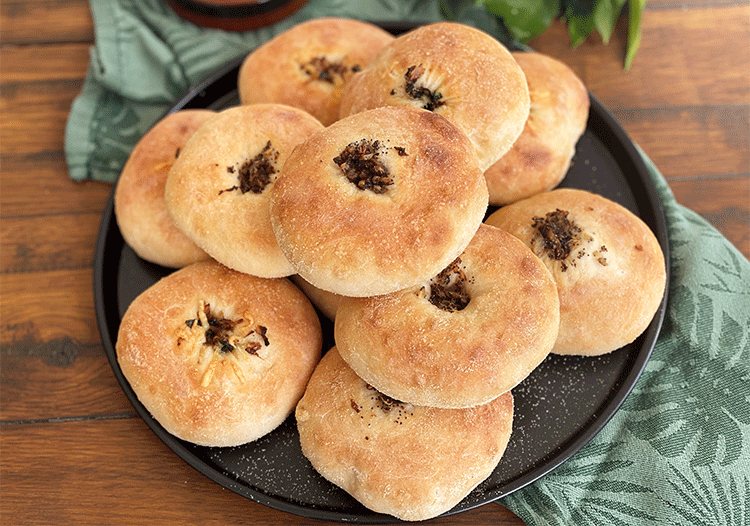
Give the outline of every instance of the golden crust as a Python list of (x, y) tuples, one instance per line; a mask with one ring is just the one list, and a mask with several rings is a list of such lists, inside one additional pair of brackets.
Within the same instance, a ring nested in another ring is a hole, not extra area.
[[(272, 191), (271, 220), (280, 247), (301, 276), (318, 288), (346, 296), (366, 296), (391, 292), (413, 285), (439, 272), (463, 250), (482, 221), (487, 205), (487, 189), (472, 146), (464, 134), (442, 117), (423, 110), (390, 107), (371, 110), (338, 121), (301, 144), (288, 159)], [(334, 160), (353, 142), (360, 143), (379, 144), (378, 157), (394, 181), (383, 194), (360, 189), (350, 181)]]
[(586, 127), (590, 103), (588, 93), (582, 81), (568, 66), (553, 58), (539, 53), (527, 52), (511, 53), (525, 74), (531, 102), (530, 113), (523, 130), (511, 149), (485, 172), (490, 196), (490, 204), (501, 206), (552, 189), (560, 183), (565, 176), (575, 151), (576, 144)]
[[(220, 263), (239, 271), (267, 278), (288, 276), (294, 273), (294, 269), (279, 249), (270, 223), (269, 212), (270, 193), (279, 170), (295, 146), (323, 127), (317, 120), (302, 110), (278, 104), (259, 104), (231, 108), (218, 113), (201, 127), (187, 143), (169, 173), (165, 190), (167, 208), (176, 225), (197, 244)], [(242, 189), (243, 174), (257, 170), (261, 172), (270, 166), (269, 182), (259, 192)]]
[(184, 110), (168, 115), (156, 123), (136, 144), (121, 172), (114, 191), (114, 211), (119, 228), (127, 244), (143, 259), (167, 267), (178, 268), (209, 257), (205, 252), (179, 230), (168, 214), (164, 198), (164, 191), (169, 171), (187, 141), (204, 122), (216, 114), (210, 110)]
[(322, 476), (342, 488), (367, 507), (377, 512), (393, 515), (403, 520), (424, 520), (438, 515), (454, 507), (475, 487), (491, 474), (505, 451), (512, 430), (513, 400), (510, 392), (485, 405), (467, 409), (440, 409), (395, 403), (381, 397), (353, 372), (342, 360), (335, 347), (327, 352), (314, 372), (304, 396), (297, 405), (296, 416), (303, 453)]
[(554, 345), (559, 325), (559, 302), (554, 282), (545, 266), (526, 246), (508, 233), (483, 224), (457, 262), (464, 276), (453, 278), (463, 281), (469, 303), (461, 310), (444, 310), (433, 304), (429, 297), (433, 283), (373, 298), (343, 298), (340, 304), (335, 323), (335, 341), (344, 360), (366, 381), (388, 396), (413, 404), (449, 408), (468, 407), (488, 402), (517, 385), (544, 360)]
[(417, 89), (424, 88), (439, 98), (440, 105), (432, 111), (446, 118), (465, 132), (477, 149), (480, 168), (485, 170), (502, 156), (512, 145), (521, 132), (529, 113), (529, 94), (524, 74), (510, 53), (502, 44), (486, 33), (462, 24), (442, 22), (421, 27), (402, 35), (382, 49), (366, 68), (352, 78), (345, 88), (341, 104), (341, 117), (382, 106), (399, 106), (424, 107), (424, 98), (415, 98), (408, 93), (407, 71), (414, 66), (413, 73), (423, 70), (414, 84)]
[[(485, 222), (512, 233), (532, 249), (549, 268), (557, 284), (561, 308), (560, 331), (553, 352), (558, 354), (599, 355), (616, 350), (636, 339), (649, 325), (663, 298), (666, 281), (665, 258), (655, 235), (643, 221), (624, 207), (601, 196), (577, 189), (556, 189), (498, 209)], [(533, 226), (535, 217), (543, 218), (559, 209), (568, 213), (567, 219), (581, 229), (566, 258), (557, 259), (546, 249), (538, 229)]]
[[(120, 326), (116, 346), (118, 361), (123, 373), (143, 405), (166, 430), (181, 439), (205, 446), (232, 446), (252, 441), (274, 429), (289, 415), (304, 392), (306, 384), (320, 356), (322, 337), (318, 318), (310, 303), (292, 283), (285, 279), (264, 279), (236, 272), (210, 260), (188, 266), (162, 279), (138, 296), (127, 309)], [(207, 323), (211, 316), (230, 320), (236, 324), (229, 332), (220, 334), (210, 346), (207, 342), (206, 329), (217, 325)], [(222, 345), (222, 341), (233, 345), (232, 351)]]
[(394, 39), (393, 35), (374, 25), (357, 20), (337, 18), (321, 18), (301, 23), (282, 33), (250, 53), (243, 62), (238, 78), (238, 90), (241, 102), (245, 104), (272, 102), (285, 104), (303, 109), (320, 120), (326, 126), (339, 118), (339, 106), (344, 85), (355, 72), (367, 65), (376, 52)]

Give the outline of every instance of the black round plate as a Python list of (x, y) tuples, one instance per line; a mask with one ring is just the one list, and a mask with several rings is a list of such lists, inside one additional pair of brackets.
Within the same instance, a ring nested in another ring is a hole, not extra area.
[[(162, 441), (190, 465), (222, 486), (264, 505), (309, 518), (370, 524), (396, 522), (395, 518), (372, 512), (318, 475), (302, 454), (293, 414), (273, 432), (254, 442), (240, 447), (216, 448), (198, 446), (182, 441), (167, 433), (140, 403), (120, 370), (115, 353), (115, 342), (121, 318), (131, 301), (141, 292), (171, 270), (148, 263), (138, 257), (124, 242), (113, 214), (113, 200), (111, 196), (103, 215), (96, 251), (94, 281), (96, 312), (103, 344), (116, 378), (135, 409)], [(598, 357), (571, 357), (551, 355), (522, 383), (513, 390), (515, 401), (514, 430), (505, 454), (494, 472), (448, 514), (464, 511), (510, 494), (546, 474), (565, 461), (595, 436), (617, 410), (638, 379), (654, 347), (666, 311), (666, 295), (650, 326), (636, 341), (612, 353)], [(592, 96), (588, 128), (578, 143), (576, 156), (562, 186), (579, 188), (595, 192), (623, 205), (641, 217), (655, 233), (669, 262), (665, 218), (656, 189), (637, 149), (607, 110)], [(171, 111), (187, 108), (221, 109), (238, 103), (236, 88), (239, 60), (220, 70), (187, 94)], [(324, 350), (333, 345), (332, 324), (321, 316), (325, 335)], [(411, 29), (415, 25), (390, 23), (382, 25), (396, 34)]]

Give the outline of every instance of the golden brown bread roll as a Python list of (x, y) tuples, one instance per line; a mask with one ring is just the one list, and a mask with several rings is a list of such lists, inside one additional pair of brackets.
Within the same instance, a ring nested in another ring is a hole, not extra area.
[(388, 396), (418, 405), (451, 408), (468, 407), (488, 402), (517, 385), (547, 357), (555, 342), (559, 324), (559, 302), (554, 281), (546, 267), (523, 243), (502, 230), (483, 224), (469, 245), (454, 262), (429, 282), (391, 294), (368, 298), (342, 298), (335, 321), (335, 341), (343, 358), (360, 377)]
[(339, 18), (321, 18), (303, 22), (278, 35), (249, 54), (243, 62), (238, 78), (238, 90), (241, 102), (245, 104), (272, 102), (285, 104), (303, 109), (320, 120), (326, 126), (338, 119), (340, 103), (343, 87), (352, 75), (363, 68), (380, 48), (394, 39), (393, 35), (372, 24), (356, 20)]
[(166, 430), (181, 439), (205, 446), (232, 446), (252, 441), (276, 428), (294, 409), (320, 356), (322, 337), (318, 318), (308, 299), (287, 279), (264, 279), (233, 271), (212, 260), (188, 266), (163, 278), (136, 298), (127, 309), (119, 328), (116, 346), (118, 364), (141, 403)]
[(420, 27), (402, 35), (382, 49), (372, 61), (346, 85), (341, 104), (341, 117), (381, 106), (406, 106), (423, 108), (441, 115), (465, 132), (477, 149), (480, 168), (485, 170), (502, 156), (511, 146), (521, 132), (529, 113), (529, 97), (527, 84), (523, 72), (509, 52), (500, 42), (480, 30), (461, 24), (442, 22)]
[(560, 330), (553, 352), (558, 354), (599, 355), (616, 350), (636, 339), (649, 325), (663, 298), (666, 281), (665, 258), (655, 235), (643, 221), (624, 207), (602, 196), (576, 189), (559, 189), (534, 196), (499, 209), (485, 221), (514, 235), (544, 261), (556, 281), (560, 300)]
[(403, 520), (424, 520), (438, 515), (453, 508), (475, 487), (492, 473), (504, 453), (512, 430), (513, 400), (510, 391), (488, 404), (468, 409), (441, 409), (416, 406), (391, 399), (369, 386), (346, 365), (334, 347), (326, 353), (311, 378), (304, 396), (295, 410), (302, 450), (313, 466), (323, 477), (342, 488), (367, 507), (377, 512), (393, 515)]
[(549, 56), (533, 52), (514, 52), (512, 54), (523, 71), (528, 84), (531, 103), (529, 116), (521, 134), (511, 148), (504, 156), (485, 171), (490, 197), (490, 204), (500, 206), (552, 189), (564, 178), (575, 152), (576, 143), (585, 130), (587, 122), (590, 102), (587, 90), (580, 78), (565, 64)]
[(464, 134), (444, 118), (427, 111), (404, 107), (385, 107), (357, 114), (335, 123), (307, 139), (290, 156), (272, 190), (271, 203), (271, 222), (279, 245), (300, 276), (318, 288), (346, 296), (365, 296), (388, 293), (413, 285), (438, 273), (464, 249), (483, 220), (487, 205), (487, 190), (482, 171), (478, 167), (474, 148)]
[(168, 173), (187, 141), (204, 122), (216, 114), (210, 110), (183, 110), (167, 115), (156, 123), (136, 144), (121, 172), (114, 191), (114, 210), (118, 226), (126, 243), (143, 259), (166, 267), (177, 268), (208, 258), (206, 253), (178, 229), (168, 214), (164, 194)]
[(278, 247), (270, 222), (269, 211), (270, 193), (281, 168), (295, 146), (323, 127), (316, 119), (302, 110), (278, 104), (257, 104), (230, 108), (219, 112), (202, 126), (187, 143), (169, 173), (165, 190), (167, 208), (176, 225), (199, 246), (219, 262), (238, 271), (269, 278), (288, 276), (295, 272)]

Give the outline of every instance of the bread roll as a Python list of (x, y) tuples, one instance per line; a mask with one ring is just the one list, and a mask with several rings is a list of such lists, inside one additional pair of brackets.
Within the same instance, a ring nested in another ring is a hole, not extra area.
[(508, 152), (485, 172), (490, 196), (490, 204), (500, 206), (552, 189), (563, 180), (575, 153), (576, 143), (586, 129), (590, 103), (588, 93), (582, 81), (568, 66), (549, 56), (533, 52), (513, 52), (514, 57), (524, 73), (528, 84), (531, 103), (529, 116), (521, 134)]
[(263, 279), (233, 271), (212, 260), (189, 265), (163, 278), (136, 298), (127, 309), (119, 328), (116, 345), (117, 360), (123, 373), (141, 403), (168, 432), (181, 439), (204, 446), (234, 446), (252, 441), (275, 429), (294, 409), (320, 356), (322, 337), (318, 318), (310, 303), (292, 283), (285, 279)]
[(290, 156), (272, 190), (271, 203), (271, 222), (279, 245), (300, 276), (318, 288), (345, 296), (367, 296), (387, 293), (414, 285), (438, 273), (464, 249), (483, 220), (487, 205), (487, 190), (482, 171), (478, 167), (474, 148), (464, 134), (444, 118), (427, 111), (404, 107), (386, 107), (365, 112), (340, 120), (306, 140)]
[(485, 405), (467, 409), (440, 409), (416, 406), (391, 399), (366, 384), (343, 362), (335, 347), (326, 353), (311, 378), (304, 396), (295, 410), (302, 451), (321, 475), (346, 491), (369, 509), (410, 521), (425, 520), (450, 510), (495, 469), (505, 450), (512, 430), (513, 400), (510, 392)]
[(516, 236), (544, 261), (556, 281), (560, 300), (560, 331), (552, 352), (560, 354), (599, 355), (614, 351), (635, 340), (650, 324), (664, 296), (666, 281), (665, 257), (655, 236), (642, 220), (623, 206), (599, 195), (576, 189), (557, 189), (520, 201), (497, 210), (485, 221)]
[(278, 104), (259, 104), (229, 108), (218, 113), (201, 127), (186, 145), (170, 171), (165, 188), (166, 206), (176, 225), (199, 246), (219, 262), (235, 270), (267, 278), (288, 276), (296, 272), (277, 245), (269, 217), (269, 203), (271, 190), (282, 166), (295, 147), (313, 133), (324, 127), (317, 120), (302, 110)]
[(316, 287), (305, 280), (297, 274), (290, 276), (290, 278), (305, 294), (314, 306), (320, 310), (326, 318), (334, 321), (339, 304), (342, 298), (340, 295), (323, 290)]
[(341, 104), (341, 117), (381, 106), (408, 106), (426, 109), (444, 117), (465, 132), (477, 149), (480, 168), (484, 171), (508, 151), (519, 135), (529, 114), (529, 92), (523, 72), (509, 52), (499, 41), (479, 30), (462, 24), (443, 22), (420, 27), (402, 35), (382, 49), (372, 61), (346, 85)]
[(245, 104), (273, 102), (301, 108), (317, 118), (326, 126), (338, 119), (340, 102), (343, 88), (351, 76), (368, 64), (374, 54), (382, 47), (394, 39), (393, 35), (370, 23), (350, 19), (336, 18), (321, 18), (303, 22), (278, 35), (249, 54), (243, 62), (238, 77), (238, 90), (241, 102)]
[(462, 408), (486, 403), (517, 385), (544, 360), (554, 345), (559, 325), (559, 302), (554, 281), (544, 264), (522, 243), (506, 232), (483, 224), (469, 245), (457, 259), (437, 276), (421, 285), (390, 294), (367, 298), (343, 298), (338, 309), (335, 325), (335, 340), (342, 357), (360, 377), (388, 396), (417, 405), (451, 408)]
[(117, 181), (114, 192), (114, 211), (118, 226), (126, 243), (143, 259), (166, 267), (178, 268), (210, 257), (179, 229), (169, 216), (164, 197), (165, 187), (169, 171), (190, 137), (204, 122), (216, 114), (210, 110), (183, 110), (168, 115), (157, 122), (137, 143), (130, 154)]

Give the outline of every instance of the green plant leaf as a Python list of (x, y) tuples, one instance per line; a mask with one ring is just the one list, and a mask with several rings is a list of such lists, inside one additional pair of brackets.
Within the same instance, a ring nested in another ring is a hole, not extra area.
[(594, 25), (601, 36), (604, 44), (608, 44), (613, 31), (616, 25), (626, 0), (598, 0), (594, 9), (593, 16)]
[(525, 43), (544, 32), (558, 16), (566, 23), (571, 47), (575, 48), (582, 44), (595, 29), (600, 34), (604, 44), (608, 44), (624, 7), (628, 2), (629, 22), (626, 56), (624, 62), (625, 71), (629, 70), (640, 45), (641, 35), (641, 22), (646, 0), (440, 0), (440, 12), (446, 19), (455, 20), (472, 9), (483, 9), (488, 13), (495, 16), (504, 35), (520, 43)]
[(501, 18), (506, 27), (514, 38), (524, 43), (544, 32), (560, 12), (560, 0), (482, 0), (482, 3), (487, 11)]
[(563, 17), (566, 21), (571, 47), (575, 48), (585, 41), (588, 36), (594, 29), (594, 13), (595, 3), (590, 0), (564, 0)]
[(640, 45), (641, 37), (641, 25), (642, 13), (645, 7), (646, 0), (630, 0), (629, 5), (629, 16), (628, 39), (624, 68), (627, 72), (630, 68)]

